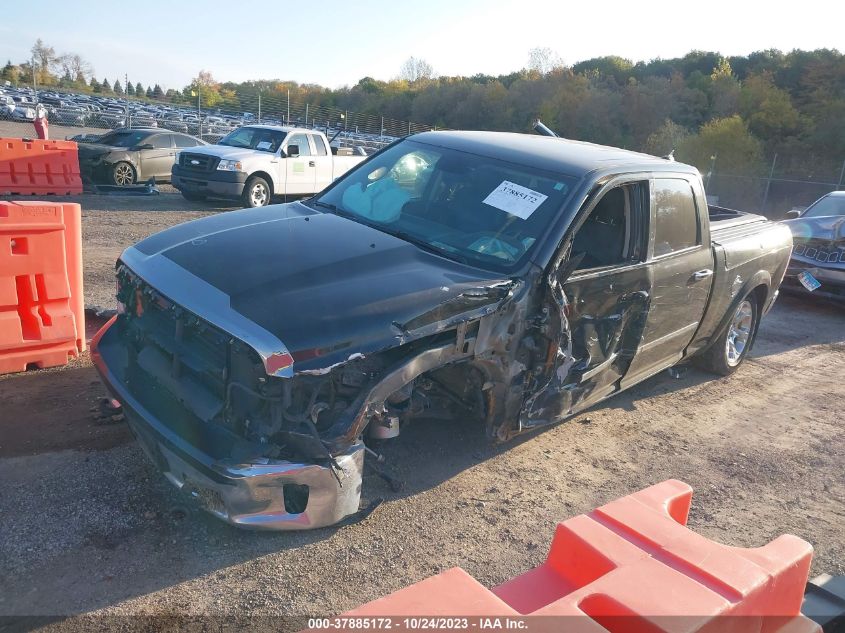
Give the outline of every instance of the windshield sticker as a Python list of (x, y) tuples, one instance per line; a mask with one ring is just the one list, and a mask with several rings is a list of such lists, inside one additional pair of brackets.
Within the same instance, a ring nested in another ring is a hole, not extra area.
[(271, 149), (272, 145), (273, 144), (269, 141), (262, 141), (258, 143), (257, 142), (256, 149), (259, 150), (265, 151)]
[(548, 197), (545, 195), (509, 181), (504, 181), (484, 199), (483, 203), (494, 207), (525, 220), (529, 218), (532, 214)]

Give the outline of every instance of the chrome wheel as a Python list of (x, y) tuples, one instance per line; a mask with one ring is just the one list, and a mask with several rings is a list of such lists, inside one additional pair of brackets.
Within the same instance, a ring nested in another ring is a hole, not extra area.
[(261, 182), (255, 182), (251, 188), (249, 194), (251, 206), (256, 207), (264, 206), (268, 203), (269, 193), (266, 186)]
[(727, 363), (730, 367), (734, 367), (738, 365), (742, 359), (743, 355), (747, 348), (752, 331), (754, 319), (754, 308), (749, 300), (747, 299), (741, 302), (733, 316), (729, 328), (726, 343), (726, 359)]
[(117, 186), (122, 186), (130, 185), (134, 183), (134, 169), (127, 163), (118, 163), (113, 170), (114, 181)]

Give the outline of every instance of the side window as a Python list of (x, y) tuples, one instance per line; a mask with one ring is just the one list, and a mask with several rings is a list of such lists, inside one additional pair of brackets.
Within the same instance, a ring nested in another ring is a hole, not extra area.
[(150, 138), (147, 142), (152, 144), (154, 148), (172, 148), (171, 135), (167, 134), (160, 134), (154, 136)]
[(317, 135), (313, 135), (312, 137), (316, 150), (316, 155), (321, 156), (327, 156), (327, 150), (325, 144), (322, 137)]
[(179, 148), (193, 147), (197, 146), (197, 142), (192, 138), (188, 136), (180, 135), (174, 135), (176, 147)]
[(310, 156), (311, 152), (307, 137), (305, 134), (294, 134), (289, 137), (287, 146), (296, 145), (299, 147), (299, 156)]
[(640, 221), (644, 216), (645, 204), (648, 188), (645, 182), (621, 185), (607, 191), (592, 210), (578, 229), (573, 240), (572, 257), (583, 254), (583, 258), (577, 267), (577, 271), (623, 264), (642, 259), (644, 249), (642, 247), (644, 231)]
[(691, 185), (684, 179), (655, 179), (654, 184), (655, 227), (654, 256), (660, 256), (695, 246), (700, 243), (698, 214)]

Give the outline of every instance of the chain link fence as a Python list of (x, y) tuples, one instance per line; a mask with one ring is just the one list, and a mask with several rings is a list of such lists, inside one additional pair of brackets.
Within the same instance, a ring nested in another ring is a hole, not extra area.
[(782, 219), (786, 212), (794, 208), (803, 209), (822, 196), (832, 191), (845, 189), (845, 161), (838, 170), (808, 178), (791, 177), (787, 173), (779, 174), (773, 168), (768, 176), (742, 175), (713, 171), (704, 175), (705, 189), (711, 201), (725, 207), (762, 214), (772, 219)]
[(73, 138), (84, 141), (91, 141), (108, 130), (126, 127), (153, 127), (190, 134), (211, 143), (215, 142), (238, 127), (249, 124), (287, 125), (324, 130), (336, 146), (362, 146), (370, 153), (402, 136), (435, 129), (429, 125), (311, 103), (276, 92), (247, 94), (228, 93), (224, 96), (209, 93), (206, 98), (211, 103), (203, 103), (203, 94), (194, 95), (181, 102), (136, 98), (111, 94), (91, 94), (48, 88), (37, 90), (0, 85), (0, 136), (31, 137), (35, 135), (33, 124), (38, 102), (46, 107), (52, 138)]

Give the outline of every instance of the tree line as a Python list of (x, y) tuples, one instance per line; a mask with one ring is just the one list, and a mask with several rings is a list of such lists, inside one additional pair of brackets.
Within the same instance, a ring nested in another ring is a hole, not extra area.
[(10, 61), (2, 71), (3, 79), (26, 82), (33, 69), (40, 85), (66, 85), (78, 89), (141, 96), (178, 103), (196, 103), (198, 95), (204, 107), (236, 111), (255, 111), (259, 93), (266, 108), (279, 107), (288, 99), (320, 108), (331, 108), (413, 121), (441, 128), (528, 131), (537, 117), (564, 137), (606, 144), (661, 155), (674, 151), (677, 158), (707, 171), (715, 162), (717, 171), (754, 175), (764, 175), (776, 153), (779, 175), (797, 178), (836, 180), (845, 155), (845, 56), (836, 50), (794, 51), (764, 50), (744, 56), (724, 57), (717, 52), (693, 51), (682, 57), (634, 63), (618, 56), (598, 57), (566, 66), (550, 49), (532, 49), (526, 68), (504, 75), (438, 76), (424, 59), (407, 59), (394, 79), (361, 78), (355, 85), (332, 89), (315, 84), (276, 80), (218, 82), (205, 70), (180, 90), (96, 80), (89, 64), (77, 55), (59, 54), (39, 40), (32, 50), (32, 60), (15, 66)]

